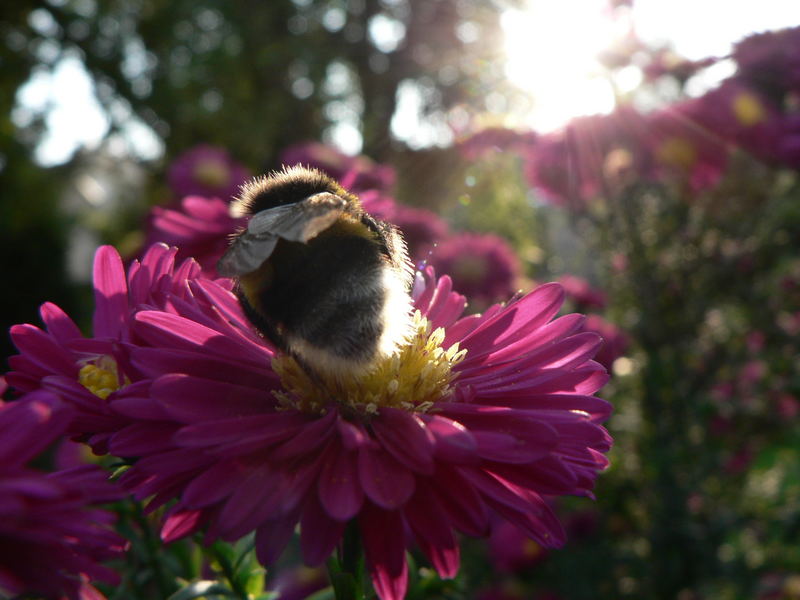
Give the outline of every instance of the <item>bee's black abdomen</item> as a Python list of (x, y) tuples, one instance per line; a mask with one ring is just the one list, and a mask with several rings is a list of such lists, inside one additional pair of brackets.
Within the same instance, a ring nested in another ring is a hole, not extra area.
[(387, 263), (377, 244), (367, 237), (355, 236), (323, 235), (308, 244), (282, 242), (271, 262), (274, 270), (269, 285), (262, 290), (258, 299), (263, 312), (269, 316), (278, 335), (289, 341), (300, 339), (314, 347), (323, 349), (337, 356), (354, 360), (367, 360), (375, 354), (382, 330), (381, 316), (385, 294), (381, 281)]

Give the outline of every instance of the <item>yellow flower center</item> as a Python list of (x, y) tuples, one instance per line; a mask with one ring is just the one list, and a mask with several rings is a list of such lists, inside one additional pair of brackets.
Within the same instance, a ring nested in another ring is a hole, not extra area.
[(112, 393), (130, 383), (128, 379), (120, 374), (116, 361), (110, 356), (104, 355), (80, 367), (78, 380), (80, 384), (97, 396), (105, 400)]
[(750, 93), (746, 92), (741, 92), (734, 98), (732, 107), (735, 116), (740, 123), (745, 126), (752, 126), (766, 119), (766, 112), (762, 104), (757, 97)]
[(229, 182), (230, 175), (230, 171), (226, 165), (216, 160), (205, 160), (197, 163), (194, 169), (194, 175), (197, 181), (202, 184), (211, 187), (221, 187), (225, 185)]
[(693, 145), (688, 140), (678, 137), (672, 137), (665, 140), (659, 147), (657, 151), (657, 157), (659, 161), (667, 165), (677, 167), (687, 168), (693, 165), (697, 157), (697, 153)]
[(285, 391), (273, 392), (283, 408), (321, 414), (332, 401), (337, 403), (348, 412), (365, 416), (376, 414), (383, 405), (415, 412), (427, 412), (437, 401), (447, 398), (452, 392), (451, 385), (456, 375), (451, 369), (465, 357), (466, 350), (459, 350), (457, 343), (445, 350), (441, 346), (446, 334), (442, 328), (431, 331), (431, 324), (417, 311), (414, 316), (414, 327), (408, 343), (389, 356), (380, 359), (370, 371), (363, 375), (345, 375), (336, 378), (332, 377), (312, 378), (290, 356), (278, 355), (272, 360), (272, 368), (280, 377)]

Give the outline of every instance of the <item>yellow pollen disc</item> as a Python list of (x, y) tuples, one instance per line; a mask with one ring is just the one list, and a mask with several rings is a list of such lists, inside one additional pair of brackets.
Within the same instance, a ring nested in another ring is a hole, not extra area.
[(79, 371), (78, 382), (94, 394), (103, 399), (107, 399), (111, 393), (130, 383), (125, 377), (121, 379), (116, 361), (110, 356), (105, 355), (85, 364)]
[(741, 92), (733, 99), (733, 111), (735, 116), (740, 123), (745, 126), (752, 126), (766, 119), (766, 113), (764, 107), (757, 97), (752, 94), (745, 92)]
[(656, 152), (657, 158), (664, 164), (675, 167), (687, 168), (692, 166), (695, 162), (697, 158), (697, 153), (691, 142), (683, 138), (673, 137), (665, 140), (658, 148)]
[(216, 160), (199, 161), (195, 166), (193, 174), (197, 181), (204, 185), (211, 187), (219, 187), (227, 184), (230, 178), (230, 171), (226, 165)]
[(446, 334), (442, 328), (431, 331), (431, 324), (417, 311), (414, 316), (413, 330), (406, 345), (401, 346), (394, 354), (380, 358), (370, 371), (362, 375), (346, 375), (336, 378), (330, 377), (312, 378), (291, 357), (283, 355), (276, 356), (272, 362), (272, 368), (280, 377), (285, 391), (273, 392), (283, 408), (323, 414), (326, 406), (334, 402), (354, 413), (368, 416), (377, 413), (381, 407), (387, 406), (417, 412), (426, 412), (438, 401), (446, 398), (452, 394), (451, 385), (456, 375), (451, 369), (465, 357), (466, 350), (459, 350), (457, 343), (445, 350), (441, 346)]

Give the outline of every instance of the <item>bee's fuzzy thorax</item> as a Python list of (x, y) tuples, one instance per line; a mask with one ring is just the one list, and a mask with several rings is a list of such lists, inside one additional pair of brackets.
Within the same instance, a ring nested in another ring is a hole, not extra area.
[(317, 169), (299, 166), (284, 166), (281, 170), (255, 178), (242, 185), (239, 194), (231, 206), (231, 214), (236, 217), (251, 215), (277, 206), (294, 203), (319, 193), (328, 192), (346, 200), (351, 210), (361, 212), (361, 206), (357, 197), (347, 191), (333, 179)]

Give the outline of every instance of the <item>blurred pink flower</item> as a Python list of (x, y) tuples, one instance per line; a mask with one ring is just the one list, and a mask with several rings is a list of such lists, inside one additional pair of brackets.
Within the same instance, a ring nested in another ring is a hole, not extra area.
[(646, 138), (648, 134), (646, 120), (640, 113), (628, 106), (621, 106), (609, 115), (596, 115), (577, 118), (570, 122), (564, 130), (541, 136), (526, 155), (525, 174), (531, 186), (544, 194), (545, 199), (555, 204), (567, 206), (572, 209), (581, 209), (586, 202), (601, 195), (608, 189), (614, 189), (636, 176), (649, 173), (651, 158), (647, 150)]
[(734, 46), (732, 56), (738, 67), (737, 76), (747, 81), (778, 103), (787, 92), (800, 91), (800, 26), (774, 31), (769, 31), (748, 36)]
[(230, 217), (228, 204), (219, 198), (206, 198), (198, 196), (188, 196), (182, 200), (178, 207), (154, 207), (147, 220), (145, 248), (149, 248), (154, 244), (159, 242), (178, 248), (176, 258), (181, 261), (192, 257), (199, 263), (205, 276), (216, 277), (216, 263), (228, 247), (230, 234), (246, 224), (245, 218)]
[(238, 193), (239, 187), (250, 175), (248, 169), (233, 159), (225, 149), (204, 144), (194, 147), (179, 155), (169, 167), (167, 177), (170, 187), (177, 198), (188, 196), (201, 196), (209, 198), (219, 198), (227, 202)]
[(599, 316), (594, 314), (589, 314), (586, 318), (584, 329), (598, 334), (603, 338), (603, 342), (594, 359), (611, 373), (614, 362), (624, 354), (628, 348), (629, 342), (628, 336), (618, 327)]
[(396, 177), (393, 167), (376, 163), (366, 156), (349, 156), (330, 146), (317, 142), (303, 142), (289, 147), (280, 154), (280, 163), (287, 166), (300, 165), (318, 168), (340, 182), (342, 186), (355, 192), (371, 189), (387, 191), (393, 187)]
[(439, 243), (431, 252), (427, 262), (438, 271), (448, 273), (452, 279), (454, 287), (480, 309), (484, 308), (493, 302), (509, 299), (517, 290), (516, 284), (521, 272), (519, 261), (510, 245), (500, 237), (489, 234), (462, 233), (450, 237)]
[(705, 104), (703, 99), (691, 99), (671, 106), (647, 116), (647, 131), (642, 141), (647, 147), (653, 158), (651, 177), (660, 180), (676, 178), (688, 182), (693, 190), (705, 189), (718, 183), (728, 163), (729, 153), (724, 140), (714, 130), (703, 124), (698, 116), (709, 104)]
[(488, 127), (458, 142), (458, 149), (463, 156), (470, 160), (475, 160), (493, 152), (506, 152), (514, 154), (521, 154), (535, 145), (538, 135), (531, 131), (521, 131), (500, 127)]
[(25, 466), (64, 433), (72, 417), (72, 409), (47, 392), (37, 391), (17, 401), (0, 405), (0, 595), (31, 595), (51, 599), (96, 600), (105, 598), (90, 583), (98, 580), (113, 584), (119, 581), (118, 574), (98, 563), (121, 556), (126, 543), (111, 528), (114, 518), (112, 513), (91, 507), (96, 504), (118, 500), (122, 492), (107, 481), (107, 474), (97, 467), (83, 466), (47, 474)]
[(543, 560), (547, 555), (547, 550), (526, 536), (515, 526), (504, 520), (497, 520), (492, 525), (489, 541), (489, 558), (493, 566), (501, 572), (512, 572), (524, 570), (534, 566)]
[(568, 299), (575, 303), (576, 310), (583, 312), (589, 309), (604, 309), (607, 304), (607, 296), (605, 292), (596, 288), (592, 287), (588, 280), (578, 276), (566, 274), (562, 276), (558, 279), (558, 283), (563, 287)]
[(390, 222), (400, 228), (408, 248), (409, 254), (413, 261), (418, 263), (424, 261), (435, 244), (448, 236), (448, 224), (435, 213), (425, 209), (412, 207), (398, 203), (392, 198), (377, 190), (367, 190), (360, 193), (360, 199), (365, 210), (376, 218)]

